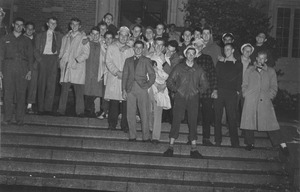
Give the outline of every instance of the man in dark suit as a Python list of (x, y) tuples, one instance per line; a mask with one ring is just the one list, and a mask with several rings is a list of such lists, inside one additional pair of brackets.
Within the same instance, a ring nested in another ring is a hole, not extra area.
[[(127, 99), (127, 117), (129, 128), (129, 141), (136, 141), (137, 134), (136, 133), (136, 111), (137, 107), (136, 104), (138, 104), (142, 125), (142, 137), (143, 141), (150, 141), (149, 126), (149, 121), (148, 117), (149, 111), (149, 102), (148, 89), (153, 85), (156, 76), (150, 59), (142, 55), (144, 47), (144, 43), (138, 40), (134, 44), (134, 51), (135, 55), (125, 60), (122, 78), (122, 95), (124, 99)], [(146, 78), (148, 74), (149, 79)]]
[(49, 113), (52, 112), (53, 103), (55, 91), (57, 73), (58, 63), (58, 56), (61, 46), (62, 38), (62, 34), (54, 30), (57, 26), (57, 17), (50, 17), (47, 22), (48, 30), (37, 35), (35, 43), (35, 49), (34, 53), (36, 61), (39, 65), (38, 70), (39, 75), (38, 80), (38, 112), (41, 114)]

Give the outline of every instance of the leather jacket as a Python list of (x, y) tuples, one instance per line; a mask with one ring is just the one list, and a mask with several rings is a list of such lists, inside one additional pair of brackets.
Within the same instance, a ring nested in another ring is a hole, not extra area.
[(180, 64), (176, 65), (174, 69), (172, 71), (167, 80), (167, 85), (170, 90), (178, 94), (183, 97), (188, 98), (189, 98), (198, 94), (199, 93), (203, 93), (209, 86), (204, 70), (194, 61), (194, 66), (190, 67), (186, 64), (186, 60), (184, 58)]

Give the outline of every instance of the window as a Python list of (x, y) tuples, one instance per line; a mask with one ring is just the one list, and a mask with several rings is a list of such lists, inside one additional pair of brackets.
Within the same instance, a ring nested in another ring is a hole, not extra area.
[(292, 53), (292, 57), (295, 57), (300, 58), (300, 9), (295, 9), (294, 20), (293, 37)]
[(278, 8), (277, 21), (276, 40), (277, 38), (278, 44), (278, 53), (279, 53), (281, 57), (288, 57), (288, 51), (289, 35), (290, 21), (291, 13), (291, 9), (289, 8)]
[(300, 58), (300, 9), (290, 8), (281, 8), (281, 7), (277, 9), (277, 18), (276, 35), (276, 39), (278, 43), (277, 47), (277, 51), (280, 57), (291, 57)]

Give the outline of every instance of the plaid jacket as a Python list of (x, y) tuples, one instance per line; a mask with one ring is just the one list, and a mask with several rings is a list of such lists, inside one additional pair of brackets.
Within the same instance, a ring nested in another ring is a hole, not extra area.
[(200, 98), (211, 98), (211, 95), (214, 89), (215, 90), (217, 87), (217, 83), (216, 70), (214, 66), (213, 60), (212, 60), (211, 56), (204, 54), (203, 54), (196, 58), (196, 60), (197, 64), (202, 67), (204, 71), (209, 84), (209, 87), (204, 93), (200, 94)]

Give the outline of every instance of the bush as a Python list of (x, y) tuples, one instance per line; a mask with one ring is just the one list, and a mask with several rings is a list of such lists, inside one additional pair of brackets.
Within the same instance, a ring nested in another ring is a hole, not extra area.
[[(253, 4), (253, 1), (245, 0), (189, 0), (184, 6), (184, 10), (186, 13), (186, 19), (190, 19), (192, 23), (192, 27), (200, 26), (200, 21), (202, 17), (206, 18), (207, 23), (211, 26), (213, 31), (214, 39), (220, 42), (222, 34), (226, 32), (230, 32), (234, 34), (235, 38), (235, 44), (239, 47), (245, 43), (255, 43), (255, 38), (258, 33), (263, 31), (268, 34), (272, 28), (272, 27), (269, 21), (270, 19), (267, 14), (262, 11), (263, 8), (266, 8), (265, 1), (258, 1), (261, 2), (257, 4)], [(269, 37), (267, 43), (269, 48), (276, 48), (276, 42), (273, 37)]]

